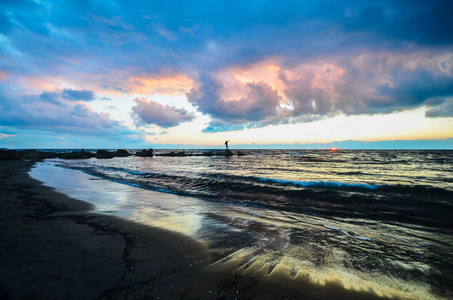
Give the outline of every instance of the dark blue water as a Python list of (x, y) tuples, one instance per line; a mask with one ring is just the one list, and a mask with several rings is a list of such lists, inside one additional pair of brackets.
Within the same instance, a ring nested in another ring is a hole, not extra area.
[[(178, 204), (197, 206), (197, 214), (187, 211), (178, 213), (181, 218), (198, 215), (199, 223), (190, 233), (219, 251), (222, 257), (213, 267), (229, 265), (245, 272), (252, 272), (271, 277), (274, 272), (287, 273), (289, 280), (304, 278), (319, 284), (340, 279), (345, 288), (371, 290), (380, 295), (412, 299), (441, 298), (453, 298), (453, 151), (345, 150), (241, 150), (237, 156), (202, 156), (204, 150), (185, 150), (186, 156), (127, 157), (104, 160), (97, 159), (81, 160), (53, 160), (51, 164), (82, 172), (124, 187), (141, 190), (140, 196), (133, 206), (150, 209), (158, 205), (147, 198), (146, 193), (186, 196), (165, 198), (173, 204), (171, 213), (179, 211)], [(92, 180), (88, 185), (103, 185), (102, 181)], [(157, 156), (170, 150), (155, 150)], [(191, 198), (198, 202), (186, 202)]]

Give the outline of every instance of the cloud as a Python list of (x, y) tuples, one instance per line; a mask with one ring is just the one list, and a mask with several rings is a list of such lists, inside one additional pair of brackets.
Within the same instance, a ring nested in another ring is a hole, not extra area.
[[(432, 99), (453, 95), (453, 54), (444, 51), (433, 55), (421, 51), (412, 53), (396, 54), (389, 52), (377, 53), (369, 52), (354, 56), (335, 56), (289, 66), (277, 60), (258, 63), (247, 68), (230, 70), (217, 75), (203, 74), (198, 83), (199, 87), (191, 89), (186, 98), (201, 112), (210, 116), (213, 120), (205, 130), (209, 132), (233, 130), (249, 127), (298, 122), (308, 122), (341, 114), (350, 115), (390, 113), (407, 109), (412, 109), (423, 105), (430, 106), (435, 104)], [(254, 78), (264, 80), (255, 83)]]
[[(31, 101), (41, 101), (49, 103), (56, 105), (63, 105), (64, 100), (73, 101), (82, 101), (87, 102), (95, 100), (96, 96), (94, 92), (90, 90), (75, 90), (66, 88), (62, 90), (58, 90), (51, 92), (45, 91), (37, 95), (35, 94), (24, 96)], [(99, 100), (110, 100), (112, 99), (103, 97)]]
[(396, 1), (393, 3), (379, 3), (363, 6), (365, 7), (356, 6), (344, 21), (344, 27), (354, 32), (361, 31), (367, 32), (374, 31), (375, 35), (396, 40), (412, 41), (413, 42), (427, 45), (451, 43), (453, 40), (451, 35), (445, 34), (453, 29), (452, 23), (448, 21), (448, 16), (453, 8), (453, 4), (448, 1), (436, 1), (428, 2), (419, 0), (410, 2), (410, 10), (405, 6), (409, 3), (402, 1)]
[(0, 139), (7, 138), (15, 137), (15, 135), (9, 134), (0, 133)]
[(422, 52), (395, 54), (389, 52), (377, 53), (370, 52), (352, 57), (333, 57), (324, 61), (332, 61), (328, 64), (316, 61), (280, 71), (279, 77), (282, 81), (283, 93), (292, 104), (294, 108), (293, 117), (310, 114), (325, 116), (340, 114), (352, 115), (357, 114), (371, 114), (388, 113), (417, 107), (429, 103), (430, 98), (445, 97), (453, 94), (453, 54), (446, 52), (433, 55)]
[(442, 100), (440, 104), (433, 107), (427, 110), (425, 114), (426, 117), (434, 118), (443, 117), (453, 117), (453, 98), (449, 98), (449, 99)]
[(65, 88), (61, 93), (62, 98), (63, 98), (70, 101), (90, 101), (95, 100), (95, 95), (93, 91), (89, 90), (76, 90)]
[[(95, 93), (100, 87), (109, 93), (118, 92), (131, 99), (141, 95), (151, 96), (158, 93), (172, 96), (186, 93), (188, 101), (202, 113), (213, 118), (205, 132), (223, 131), (276, 124), (312, 121), (337, 115), (382, 114), (427, 105), (427, 117), (450, 115), (450, 102), (434, 103), (432, 99), (447, 99), (453, 95), (453, 23), (451, 17), (453, 2), (440, 0), (424, 1), (315, 1), (304, 5), (290, 0), (275, 6), (275, 1), (261, 1), (259, 6), (253, 1), (211, 1), (201, 6), (196, 0), (178, 3), (178, 10), (174, 10), (175, 2), (131, 2), (115, 0), (106, 2), (78, 1), (52, 1), (52, 5), (44, 1), (9, 0), (0, 2), (0, 76), (3, 86), (22, 90), (19, 106), (8, 106), (24, 124), (44, 123), (35, 116), (39, 113), (60, 124), (57, 116), (47, 116), (42, 107), (71, 118), (90, 116), (90, 111), (73, 103), (97, 100)], [(137, 98), (132, 114), (137, 124), (154, 124), (164, 127), (171, 127), (194, 119), (195, 115), (184, 110)], [(267, 70), (262, 66), (271, 61), (275, 68)], [(54, 89), (62, 86), (75, 86), (81, 89)], [(28, 121), (16, 111), (22, 109), (23, 114), (29, 113)], [(103, 116), (94, 114), (92, 118), (101, 120)], [(38, 88), (48, 90), (39, 94)]]
[(114, 87), (112, 88), (116, 91), (118, 91), (122, 93), (128, 93), (128, 91), (123, 89), (124, 88), (118, 87)]
[(139, 93), (147, 95), (160, 94), (181, 94), (183, 95), (187, 92), (192, 88), (194, 84), (193, 80), (182, 74), (160, 74), (149, 76), (133, 77), (129, 78), (130, 90), (135, 93)]
[(54, 92), (44, 92), (38, 95), (38, 96), (40, 100), (58, 105), (60, 104), (60, 93)]
[(288, 61), (306, 59), (339, 52), (348, 53), (357, 49), (404, 49), (414, 44), (426, 45), (451, 43), (452, 27), (449, 14), (453, 5), (447, 1), (412, 1), (409, 10), (407, 1), (362, 2), (364, 1), (332, 2), (319, 1), (304, 5), (298, 5), (291, 1), (277, 6), (273, 1), (262, 1), (258, 7), (253, 1), (230, 3), (226, 1), (216, 1), (202, 6), (192, 1), (178, 4), (179, 9), (175, 12), (172, 1), (166, 4), (146, 3), (128, 3), (121, 1), (98, 3), (74, 1), (54, 2), (50, 5), (33, 1), (2, 1), (2, 11), (10, 13), (4, 20), (8, 40), (12, 42), (21, 56), (8, 55), (9, 60), (20, 66), (28, 64), (28, 68), (15, 68), (15, 72), (26, 73), (59, 72), (69, 76), (75, 72), (108, 74), (111, 69), (129, 69), (136, 75), (145, 73), (152, 74), (168, 66), (172, 69), (190, 72), (194, 70), (211, 71), (234, 64), (238, 65), (252, 63), (274, 55), (286, 56)]
[(54, 92), (45, 92), (38, 95), (19, 95), (12, 93), (2, 93), (0, 105), (0, 126), (8, 126), (12, 128), (27, 128), (39, 130), (43, 130), (61, 133), (69, 132), (77, 134), (105, 134), (103, 135), (116, 134), (113, 132), (126, 132), (129, 130), (121, 125), (118, 121), (111, 119), (109, 114), (95, 112), (86, 103), (59, 102), (55, 103), (56, 97)]
[(198, 110), (205, 114), (210, 115), (213, 119), (207, 131), (215, 131), (217, 127), (219, 131), (225, 131), (229, 125), (233, 129), (238, 129), (245, 126), (250, 127), (262, 124), (271, 124), (275, 122), (279, 122), (283, 119), (282, 117), (285, 113), (281, 107), (282, 97), (269, 84), (262, 82), (249, 82), (244, 85), (245, 94), (238, 99), (223, 99), (221, 95), (223, 88), (222, 83), (217, 80), (208, 74), (204, 74), (202, 78), (201, 87), (197, 89), (193, 89), (186, 95), (189, 102), (196, 106)]
[(135, 124), (139, 126), (144, 125), (154, 124), (166, 128), (173, 127), (178, 125), (183, 122), (191, 121), (195, 118), (194, 114), (190, 113), (186, 110), (177, 108), (173, 106), (163, 105), (154, 101), (143, 98), (138, 98), (134, 99), (136, 106), (132, 107), (132, 117), (134, 118)]
[(0, 80), (6, 80), (8, 77), (8, 73), (4, 71), (0, 70)]
[(215, 121), (210, 122), (208, 126), (202, 130), (204, 131), (202, 132), (209, 133), (224, 132), (240, 130), (246, 128), (246, 124), (232, 124), (218, 120), (213, 120)]

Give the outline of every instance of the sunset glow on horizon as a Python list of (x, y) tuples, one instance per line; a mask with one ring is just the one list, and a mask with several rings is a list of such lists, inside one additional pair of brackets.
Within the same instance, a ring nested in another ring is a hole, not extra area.
[(222, 147), (224, 139), (231, 139), (231, 147), (314, 147), (330, 149), (333, 143), (341, 142), (341, 148), (408, 148), (453, 149), (453, 24), (443, 12), (453, 8), (449, 1), (413, 2), (409, 11), (404, 1), (330, 3), (293, 1), (282, 3), (273, 1), (243, 2), (215, 1), (200, 5), (193, 1), (132, 3), (126, 2), (30, 1), (0, 3), (0, 8), (4, 21), (0, 26), (0, 148), (165, 148)]

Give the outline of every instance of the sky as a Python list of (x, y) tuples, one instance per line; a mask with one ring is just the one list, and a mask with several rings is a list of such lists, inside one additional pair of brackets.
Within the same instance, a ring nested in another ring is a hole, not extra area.
[(222, 148), (224, 141), (229, 139), (231, 148), (327, 148), (333, 146), (348, 148), (392, 148), (453, 149), (453, 2), (448, 0), (334, 1), (188, 1), (174, 1), (0, 0), (0, 148), (127, 148)]

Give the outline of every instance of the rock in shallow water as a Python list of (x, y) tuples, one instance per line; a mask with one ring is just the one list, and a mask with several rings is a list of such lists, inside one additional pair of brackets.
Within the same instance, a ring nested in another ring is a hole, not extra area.
[(136, 156), (147, 157), (152, 157), (153, 155), (153, 149), (147, 149), (149, 150), (143, 149), (142, 151), (138, 152), (135, 154)]

